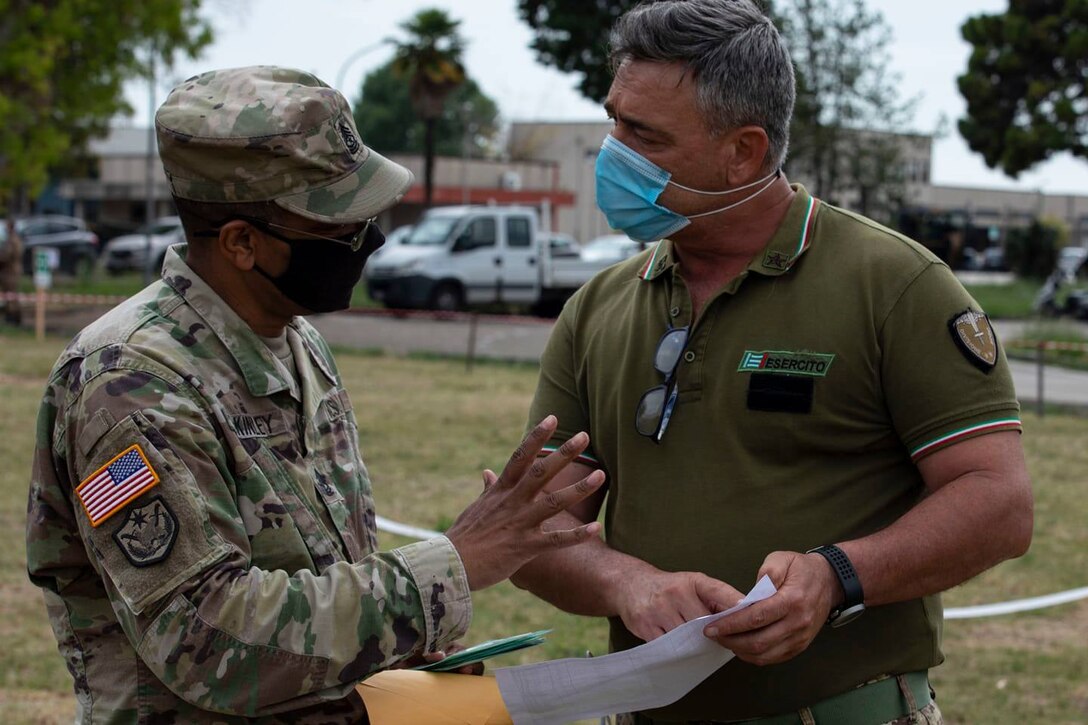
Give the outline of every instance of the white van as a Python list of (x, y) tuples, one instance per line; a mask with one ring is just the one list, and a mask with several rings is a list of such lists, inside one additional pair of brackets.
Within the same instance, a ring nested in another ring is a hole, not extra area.
[(533, 207), (455, 206), (434, 208), (425, 213), (402, 243), (385, 251), (366, 266), (369, 295), (389, 307), (449, 310), (490, 303), (506, 303), (528, 306), (537, 310), (556, 310), (579, 287), (605, 265), (584, 261), (578, 256), (553, 254), (554, 247), (539, 230), (537, 212)]

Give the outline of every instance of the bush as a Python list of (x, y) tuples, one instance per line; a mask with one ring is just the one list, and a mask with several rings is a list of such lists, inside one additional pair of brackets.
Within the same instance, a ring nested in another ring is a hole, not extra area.
[(1006, 259), (1010, 269), (1020, 276), (1043, 280), (1054, 270), (1057, 260), (1058, 252), (1064, 236), (1064, 228), (1058, 223), (1036, 219), (1026, 228), (1013, 229), (1008, 232), (1006, 244)]

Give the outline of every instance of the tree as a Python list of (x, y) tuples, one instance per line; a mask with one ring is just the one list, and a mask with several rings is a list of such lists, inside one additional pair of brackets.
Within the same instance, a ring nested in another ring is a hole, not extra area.
[(1055, 268), (1058, 258), (1058, 251), (1068, 238), (1068, 230), (1060, 220), (1035, 218), (1029, 226), (1009, 230), (1006, 243), (1007, 262), (1011, 270), (1021, 277), (1037, 279), (1045, 279)]
[(811, 180), (814, 194), (833, 203), (844, 203), (844, 195), (851, 190), (857, 211), (889, 221), (895, 216), (905, 193), (901, 159), (901, 131), (910, 123), (913, 101), (900, 101), (897, 90), (898, 78), (890, 72), (887, 51), (891, 33), (880, 12), (868, 11), (863, 0), (796, 0), (787, 6), (779, 22), (788, 41), (797, 74), (797, 98), (792, 122), (789, 170)]
[[(356, 125), (365, 143), (382, 153), (422, 153), (424, 149), (423, 137), (415, 118), (408, 87), (395, 73), (391, 61), (369, 73), (363, 81), (359, 102), (354, 103)], [(498, 130), (499, 116), (497, 105), (479, 87), (473, 79), (466, 77), (465, 81), (450, 94), (435, 125), (435, 151), (436, 155), (459, 156), (466, 152), (473, 157), (483, 157)], [(463, 147), (467, 140), (468, 148)]]
[(408, 80), (408, 88), (412, 106), (424, 124), (424, 205), (430, 207), (433, 195), (433, 170), (436, 141), (436, 129), (448, 96), (465, 81), (465, 72), (461, 61), (464, 43), (458, 31), (459, 21), (452, 20), (442, 9), (424, 9), (400, 26), (408, 35), (408, 39), (401, 41), (394, 40), (396, 50), (392, 65), (395, 75)]
[(967, 103), (967, 115), (958, 122), (958, 130), (973, 151), (980, 153), (989, 167), (998, 168), (1011, 177), (1063, 150), (1083, 158), (1088, 157), (1088, 2), (1081, 0), (1010, 0), (1008, 10), (1002, 14), (982, 14), (969, 18), (961, 28), (962, 37), (973, 46), (965, 74), (958, 77), (958, 87)]
[[(890, 219), (904, 192), (898, 133), (907, 125), (913, 104), (898, 99), (895, 76), (889, 71), (886, 47), (890, 33), (880, 13), (867, 11), (863, 0), (794, 0), (772, 4), (767, 0), (759, 3), (779, 26), (793, 57), (797, 83), (797, 101), (791, 129), (790, 170), (813, 182), (813, 193), (834, 202), (848, 187), (859, 191), (856, 200), (861, 212)], [(535, 33), (532, 45), (539, 59), (564, 71), (581, 73), (580, 91), (593, 100), (604, 101), (612, 79), (607, 60), (610, 28), (621, 14), (638, 4), (638, 0), (518, 0), (519, 12)]]
[(109, 120), (119, 113), (132, 112), (122, 96), (125, 80), (147, 74), (152, 56), (169, 67), (178, 52), (194, 58), (212, 39), (210, 26), (198, 16), (200, 0), (53, 0), (47, 3), (34, 0), (0, 0), (0, 209), (14, 198), (16, 206), (25, 206), (26, 200), (41, 191), (52, 167), (79, 154), (89, 139), (106, 134)]
[(628, 10), (639, 4), (639, 0), (518, 0), (519, 14), (535, 33), (531, 46), (537, 53), (538, 59), (567, 73), (576, 72), (583, 74), (578, 90), (589, 99), (602, 102), (607, 95), (612, 79), (608, 61), (609, 32), (616, 20)]

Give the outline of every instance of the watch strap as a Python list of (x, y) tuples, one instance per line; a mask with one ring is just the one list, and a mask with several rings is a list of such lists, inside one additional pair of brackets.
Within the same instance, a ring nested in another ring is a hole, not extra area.
[(806, 553), (816, 553), (824, 557), (828, 562), (839, 581), (844, 593), (843, 603), (832, 611), (827, 622), (834, 625), (844, 613), (853, 610), (851, 619), (859, 615), (864, 608), (864, 594), (860, 580), (849, 558), (839, 547), (832, 545), (824, 545), (811, 550)]

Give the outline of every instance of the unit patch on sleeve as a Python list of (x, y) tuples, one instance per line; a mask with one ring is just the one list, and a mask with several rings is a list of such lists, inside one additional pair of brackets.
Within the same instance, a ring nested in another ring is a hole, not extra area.
[(161, 562), (168, 556), (177, 538), (178, 530), (178, 521), (166, 502), (161, 496), (157, 496), (144, 505), (130, 509), (118, 529), (113, 533), (113, 537), (128, 560), (136, 567), (143, 567)]
[(97, 527), (137, 497), (159, 483), (159, 476), (151, 466), (140, 446), (135, 443), (117, 455), (81, 482), (75, 491), (86, 512), (93, 527)]
[(968, 309), (949, 320), (949, 329), (957, 345), (968, 360), (985, 373), (989, 373), (996, 365), (998, 354), (997, 338), (988, 319), (985, 314)]

